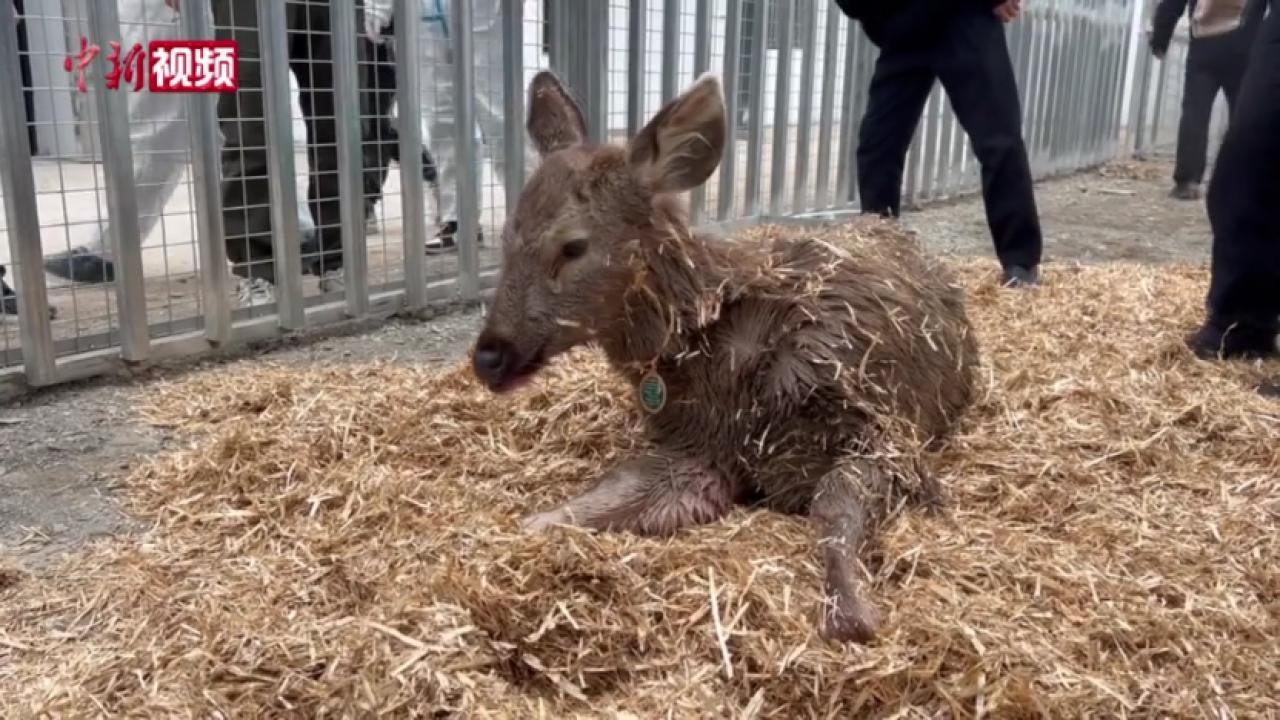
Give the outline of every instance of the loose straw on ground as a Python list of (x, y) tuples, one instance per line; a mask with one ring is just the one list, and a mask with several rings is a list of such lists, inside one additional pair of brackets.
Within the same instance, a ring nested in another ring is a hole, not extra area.
[[(1280, 366), (1197, 362), (1179, 343), (1201, 315), (1205, 273), (1182, 267), (1049, 267), (1046, 287), (1027, 294), (997, 290), (990, 262), (958, 262), (982, 346), (986, 386), (958, 436), (932, 460), (950, 501), (941, 515), (907, 512), (888, 526), (873, 554), (871, 594), (887, 618), (882, 637), (870, 647), (828, 645), (815, 631), (821, 577), (807, 520), (749, 511), (666, 540), (562, 529), (533, 539), (518, 532), (516, 519), (564, 498), (642, 441), (632, 396), (590, 351), (560, 359), (535, 386), (511, 398), (493, 398), (462, 368), (447, 372), (375, 364), (298, 369), (256, 363), (200, 373), (157, 392), (143, 412), (149, 420), (184, 432), (188, 446), (150, 459), (124, 482), (123, 500), (149, 531), (102, 542), (38, 577), (0, 569), (0, 717), (495, 717), (1268, 717), (1280, 716), (1280, 406), (1256, 396), (1251, 385)], [(835, 226), (819, 233), (832, 238), (855, 231)]]

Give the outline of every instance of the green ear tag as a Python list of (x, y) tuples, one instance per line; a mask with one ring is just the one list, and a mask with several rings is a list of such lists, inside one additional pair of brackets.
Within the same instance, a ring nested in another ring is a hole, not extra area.
[(640, 403), (644, 410), (652, 414), (661, 411), (665, 405), (667, 394), (665, 383), (659, 375), (651, 372), (642, 378), (639, 385), (639, 393)]

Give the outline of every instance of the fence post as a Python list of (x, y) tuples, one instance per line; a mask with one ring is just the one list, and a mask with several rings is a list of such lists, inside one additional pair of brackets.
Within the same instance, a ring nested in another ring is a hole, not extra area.
[[(817, 165), (814, 203), (816, 207), (827, 207), (833, 204), (829, 188), (833, 128), (835, 121), (834, 111), (840, 28), (843, 16), (832, 2), (826, 2), (823, 53), (823, 71), (819, 125)], [(842, 114), (849, 112), (850, 108), (847, 99)]]
[(752, 25), (752, 54), (749, 59), (749, 95), (746, 188), (744, 215), (751, 218), (759, 213), (764, 133), (764, 103), (765, 89), (764, 74), (767, 51), (766, 45), (768, 37), (767, 26), (769, 0), (753, 0), (754, 15)]
[(629, 7), (628, 40), (628, 62), (627, 69), (628, 85), (626, 129), (628, 140), (638, 134), (644, 125), (645, 63), (647, 43), (647, 26), (648, 14), (646, 0), (630, 0)]
[[(192, 93), (187, 96), (186, 104), (193, 144), (192, 155), (192, 171), (202, 303), (206, 339), (215, 344), (223, 344), (231, 340), (231, 304), (221, 198), (220, 132), (217, 115), (218, 95)], [(193, 8), (180, 14), (183, 33), (189, 40), (213, 40), (210, 12)]]
[(778, 55), (773, 128), (771, 168), (770, 213), (774, 215), (782, 215), (786, 192), (790, 96), (795, 0), (776, 0), (776, 30), (778, 41)]
[(18, 321), (26, 382), (35, 386), (51, 384), (56, 381), (56, 368), (42, 259), (41, 237), (35, 184), (22, 97), (23, 93), (16, 27), (17, 19), (12, 12), (0, 11), (0, 148), (0, 181), (3, 191), (10, 256), (15, 263), (13, 278), (18, 299)]
[[(711, 0), (697, 0), (695, 17), (694, 78), (700, 77), (709, 70), (710, 62), (711, 27)], [(707, 187), (705, 183), (692, 190), (690, 202), (690, 217), (694, 225), (700, 224), (705, 213)], [(732, 148), (732, 138), (728, 138), (727, 146)]]
[(1153, 118), (1149, 142), (1153, 148), (1157, 145), (1163, 108), (1165, 91), (1167, 83), (1168, 61), (1168, 53), (1165, 58), (1158, 60), (1159, 71), (1152, 115)]
[(793, 212), (804, 212), (808, 207), (808, 181), (810, 162), (810, 154), (809, 150), (813, 109), (813, 90), (815, 82), (817, 4), (816, 0), (797, 0), (801, 4), (797, 10), (797, 22), (803, 22), (804, 32), (801, 40), (802, 52), (801, 77), (797, 139), (797, 149), (795, 173), (794, 195), (792, 203)]
[(842, 97), (844, 106), (841, 116), (836, 182), (836, 204), (848, 204), (854, 202), (852, 179), (856, 174), (856, 164), (853, 157), (857, 144), (855, 129), (857, 121), (858, 104), (854, 97), (858, 85), (857, 81), (859, 46), (859, 30), (856, 22), (850, 20), (847, 25), (844, 65), (844, 80)]
[[(119, 309), (119, 329), (122, 358), (127, 361), (143, 361), (151, 354), (141, 250), (141, 236), (128, 114), (124, 86), (117, 90), (108, 89), (103, 76), (95, 73), (91, 91), (97, 111), (112, 252), (115, 269), (116, 296)], [(90, 2), (88, 6), (88, 21), (92, 42), (105, 46), (110, 42), (122, 43), (116, 5), (112, 2)], [(122, 54), (129, 50), (121, 47)]]
[(398, 109), (399, 161), (402, 209), (405, 303), (407, 309), (414, 310), (426, 305), (425, 254), (426, 231), (422, 150), (422, 126), (417, 117), (421, 102), (420, 36), (420, 0), (395, 0), (393, 8), (395, 31), (396, 96)]
[(523, 55), (524, 49), (524, 21), (522, 0), (502, 0), (504, 97), (504, 127), (505, 207), (507, 214), (512, 214), (525, 181), (525, 100)]
[(728, 134), (726, 150), (720, 166), (720, 179), (717, 202), (717, 219), (723, 222), (729, 218), (733, 210), (736, 190), (735, 178), (737, 162), (737, 128), (739, 67), (741, 54), (742, 0), (726, 0), (726, 15), (725, 48), (723, 78), (728, 128)]
[(356, 8), (351, 4), (335, 2), (330, 5), (333, 54), (339, 174), (340, 212), (346, 308), (349, 316), (357, 317), (366, 314), (369, 306), (369, 278), (365, 231), (364, 164), (362, 117), (362, 95), (359, 78), (361, 54), (357, 47)]
[(601, 144), (606, 138), (607, 116), (605, 110), (607, 67), (608, 3), (597, 0), (552, 0), (552, 21), (555, 25), (551, 61), (552, 67), (581, 103), (587, 125), (589, 140)]
[(681, 0), (664, 0), (663, 6), (662, 41), (661, 100), (664, 104), (675, 98), (678, 92), (678, 78), (680, 42), (681, 8)]
[(479, 298), (479, 262), (477, 235), (479, 229), (478, 178), (477, 155), (474, 141), (475, 123), (473, 27), (471, 2), (457, 1), (452, 3), (451, 29), (454, 82), (455, 132), (455, 147), (458, 217), (457, 237), (458, 251), (458, 290), (463, 300), (472, 301)]
[[(287, 51), (288, 33), (285, 3), (264, 2), (257, 5), (260, 73), (263, 87), (268, 164), (268, 175), (271, 179), (271, 222), (278, 325), (284, 330), (302, 329), (306, 323), (302, 284), (300, 236), (296, 182), (293, 129), (290, 96), (290, 65)], [(317, 227), (317, 234), (324, 231)]]

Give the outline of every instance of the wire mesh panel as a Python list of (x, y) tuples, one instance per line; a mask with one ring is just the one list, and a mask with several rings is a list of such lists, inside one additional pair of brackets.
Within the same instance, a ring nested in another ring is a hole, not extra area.
[[(5, 297), (0, 316), (0, 371), (40, 385), (92, 371), (94, 354), (131, 360), (200, 351), (215, 344), (420, 305), (438, 297), (476, 297), (501, 263), (501, 228), (537, 158), (524, 135), (526, 88), (537, 70), (553, 67), (582, 104), (593, 140), (623, 142), (703, 71), (722, 76), (730, 132), (723, 160), (709, 181), (689, 195), (695, 220), (725, 222), (858, 207), (857, 150), (878, 48), (830, 0), (368, 0), (221, 0), (190, 16), (202, 4), (146, 0), (26, 2), (0, 21), (6, 66), (0, 77), (4, 148), (1, 264), (16, 294)], [(1028, 5), (1006, 35), (1021, 102), (1023, 135), (1035, 176), (1043, 176), (1100, 163), (1124, 151), (1127, 131), (1139, 151), (1165, 147), (1175, 138), (1187, 44), (1183, 32), (1162, 62), (1133, 47), (1136, 3), (1131, 0), (1049, 0)], [(902, 178), (905, 203), (932, 201), (979, 189), (979, 167), (943, 87), (933, 87), (918, 125)], [(238, 90), (203, 97), (148, 92), (132, 49), (162, 40), (214, 38), (238, 42)]]

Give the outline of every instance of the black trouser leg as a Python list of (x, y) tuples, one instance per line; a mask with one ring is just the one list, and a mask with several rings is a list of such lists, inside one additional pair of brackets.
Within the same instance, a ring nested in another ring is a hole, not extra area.
[(981, 167), (984, 204), (997, 255), (1003, 267), (1036, 268), (1041, 262), (1043, 241), (1030, 168), (1021, 128), (1021, 110), (1016, 81), (1002, 24), (988, 9), (978, 8), (958, 12), (941, 37), (933, 56), (933, 68), (944, 86), (959, 121), (968, 134)]
[(1218, 73), (1203, 52), (1198, 52), (1193, 47), (1186, 62), (1182, 108), (1178, 135), (1176, 161), (1173, 179), (1176, 184), (1198, 184), (1202, 182), (1206, 164), (1210, 120), (1215, 99), (1221, 86)]
[(1214, 235), (1211, 284), (1209, 293), (1210, 325), (1223, 329), (1236, 325), (1242, 332), (1274, 336), (1280, 311), (1280, 14), (1273, 9), (1263, 28), (1243, 79), (1233, 118), (1216, 162), (1208, 195), (1208, 211)]
[(317, 230), (314, 246), (303, 246), (303, 265), (304, 273), (319, 275), (343, 267), (342, 252), (340, 182), (338, 158), (333, 53), (329, 3), (288, 5), (289, 52), (291, 67), (298, 80), (301, 108), (305, 119), (309, 168), (308, 201)]
[[(366, 215), (371, 214), (373, 208), (380, 200), (391, 162), (398, 159), (398, 134), (390, 118), (390, 113), (396, 99), (396, 70), (390, 43), (377, 44), (364, 41), (370, 60), (364, 71), (369, 98), (369, 104), (372, 108), (371, 116), (364, 124), (366, 162), (364, 176), (365, 207)], [(393, 28), (388, 26), (383, 33), (388, 36), (393, 33)]]
[(265, 117), (256, 0), (228, 0), (213, 4), (218, 39), (234, 39), (239, 45), (238, 92), (219, 95), (218, 104), (219, 125), (224, 141), (221, 157), (223, 180), (222, 192), (223, 220), (227, 254), (236, 275), (274, 281), (273, 249), (270, 231), (270, 189), (266, 143)]
[(877, 61), (870, 84), (867, 108), (860, 127), (857, 152), (858, 189), (862, 212), (897, 216), (900, 212), (902, 180), (907, 152), (935, 79), (928, 56), (924, 51), (883, 48)]

